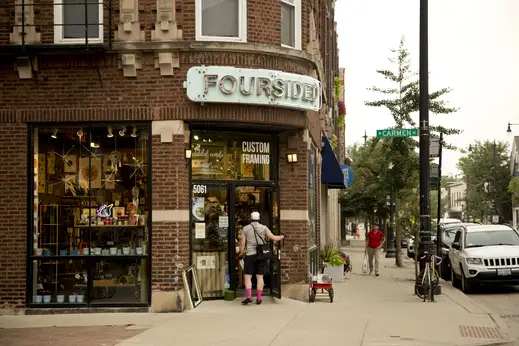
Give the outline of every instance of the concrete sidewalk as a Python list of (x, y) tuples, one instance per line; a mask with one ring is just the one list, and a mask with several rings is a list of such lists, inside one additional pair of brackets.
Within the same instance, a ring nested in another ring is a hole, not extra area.
[(424, 303), (417, 297), (413, 295), (414, 273), (412, 262), (408, 260), (405, 268), (395, 268), (393, 259), (382, 259), (381, 275), (377, 277), (362, 274), (363, 240), (351, 240), (351, 246), (345, 249), (351, 256), (353, 263), (353, 272), (346, 282), (334, 284), (335, 296), (334, 303), (330, 303), (328, 297), (324, 297), (311, 304), (284, 298), (280, 300), (266, 297), (262, 305), (240, 306), (240, 298), (233, 302), (219, 301), (205, 301), (197, 308), (187, 313), (169, 314), (126, 314), (19, 316), (0, 316), (0, 328), (64, 325), (129, 325), (134, 329), (142, 328), (142, 332), (121, 342), (116, 346), (225, 345), (246, 344), (250, 346), (343, 344), (348, 346), (415, 345), (501, 345), (508, 339), (506, 326), (501, 319), (460, 292), (445, 285), (436, 303)]

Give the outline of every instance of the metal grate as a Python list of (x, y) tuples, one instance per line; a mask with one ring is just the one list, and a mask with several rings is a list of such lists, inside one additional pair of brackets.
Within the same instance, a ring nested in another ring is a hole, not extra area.
[(499, 329), (494, 327), (469, 326), (460, 325), (460, 332), (463, 337), (477, 338), (494, 339), (507, 339), (506, 335), (503, 335)]

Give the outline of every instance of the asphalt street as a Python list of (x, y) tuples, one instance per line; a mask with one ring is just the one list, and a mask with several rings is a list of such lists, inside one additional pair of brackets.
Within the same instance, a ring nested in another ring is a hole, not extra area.
[(504, 318), (508, 325), (512, 334), (519, 340), (519, 286), (497, 286), (493, 287), (489, 286), (487, 287), (483, 286), (475, 289), (473, 293), (469, 294), (470, 298), (481, 304), (488, 306), (503, 318)]
[[(493, 286), (483, 286), (475, 288), (473, 292), (468, 296), (479, 304), (485, 305), (500, 315), (506, 322), (509, 328), (510, 333), (512, 333), (515, 338), (519, 340), (519, 286), (510, 286), (497, 285)], [(451, 281), (442, 283), (445, 284), (452, 285)]]

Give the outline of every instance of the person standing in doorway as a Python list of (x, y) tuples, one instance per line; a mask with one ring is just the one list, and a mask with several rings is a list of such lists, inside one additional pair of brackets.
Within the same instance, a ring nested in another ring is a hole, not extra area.
[(385, 237), (384, 233), (380, 231), (379, 227), (375, 224), (371, 230), (367, 235), (366, 242), (366, 248), (368, 255), (368, 261), (369, 265), (370, 275), (373, 273), (373, 269), (375, 269), (375, 275), (379, 277), (379, 265), (381, 249), (385, 242)]
[(257, 295), (256, 304), (262, 304), (262, 295), (264, 284), (263, 276), (266, 274), (267, 270), (268, 261), (262, 260), (258, 260), (257, 255), (257, 245), (260, 245), (266, 242), (266, 238), (275, 241), (279, 241), (284, 239), (284, 235), (276, 236), (270, 231), (267, 226), (263, 225), (259, 222), (260, 218), (260, 214), (257, 212), (251, 212), (251, 223), (243, 228), (242, 235), (239, 245), (239, 256), (241, 257), (245, 254), (243, 271), (246, 291), (246, 297), (242, 302), (243, 306), (252, 302), (252, 279), (253, 275), (256, 275), (257, 283)]

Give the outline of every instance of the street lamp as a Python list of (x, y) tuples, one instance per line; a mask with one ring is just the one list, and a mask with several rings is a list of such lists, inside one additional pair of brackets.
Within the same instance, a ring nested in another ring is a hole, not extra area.
[[(420, 272), (424, 270), (426, 265), (425, 261), (421, 259), (425, 252), (432, 253), (434, 244), (431, 239), (430, 193), (429, 186), (429, 172), (430, 166), (429, 147), (430, 143), (429, 104), (429, 86), (428, 82), (429, 76), (428, 43), (428, 0), (420, 0), (419, 53), (419, 136), (420, 189), (419, 187), (420, 203), (420, 224), (418, 253)], [(415, 291), (422, 290), (419, 278), (417, 276), (415, 284)]]
[(511, 126), (514, 126), (519, 125), (518, 123), (512, 123), (508, 122), (507, 131), (506, 131), (509, 136), (510, 134), (511, 136), (512, 132)]
[[(394, 232), (394, 207), (395, 205), (393, 195), (393, 179), (391, 175), (390, 182), (390, 194), (385, 198), (387, 199), (386, 204), (389, 208), (390, 219), (389, 224), (387, 228), (387, 246), (385, 258), (396, 258), (396, 252)], [(388, 170), (391, 171), (394, 166), (392, 162), (389, 162), (388, 166)]]

